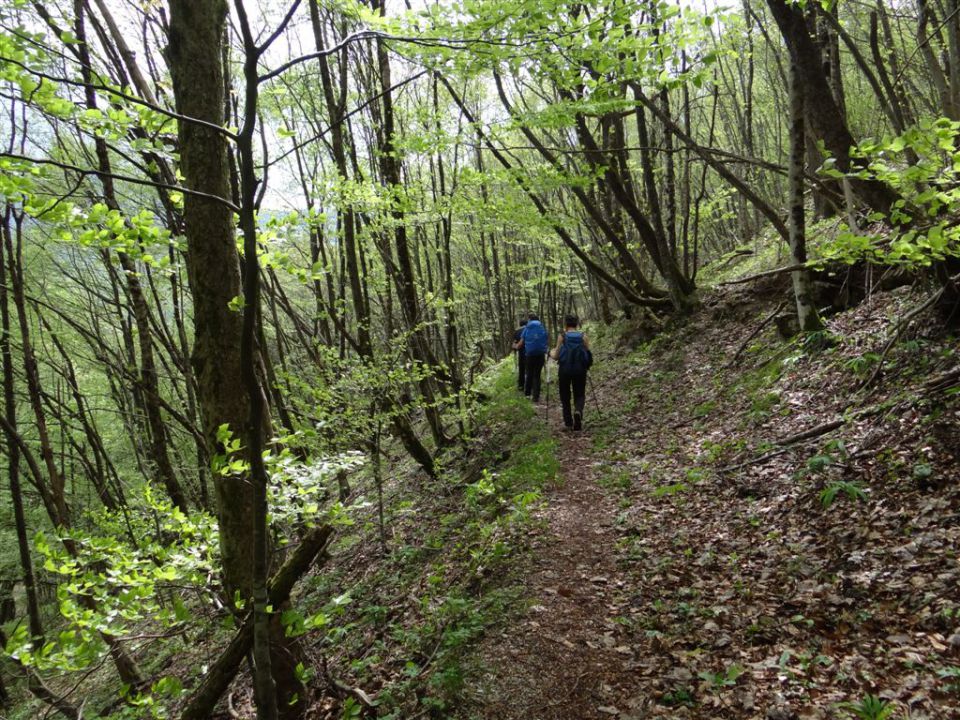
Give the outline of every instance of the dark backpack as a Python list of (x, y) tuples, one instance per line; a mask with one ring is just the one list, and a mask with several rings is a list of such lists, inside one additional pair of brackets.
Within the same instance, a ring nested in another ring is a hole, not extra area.
[(524, 351), (526, 355), (544, 355), (547, 351), (547, 331), (539, 321), (531, 320), (525, 327), (522, 336), (524, 343)]
[(558, 362), (560, 371), (565, 374), (576, 375), (585, 374), (592, 365), (593, 360), (591, 351), (583, 345), (583, 332), (571, 331), (564, 334), (564, 340), (559, 349)]

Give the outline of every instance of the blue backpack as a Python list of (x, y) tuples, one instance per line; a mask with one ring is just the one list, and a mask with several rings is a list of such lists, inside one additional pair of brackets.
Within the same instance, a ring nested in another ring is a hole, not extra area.
[(564, 334), (564, 340), (560, 347), (558, 358), (559, 369), (565, 374), (574, 375), (585, 374), (592, 364), (593, 360), (591, 351), (586, 348), (583, 342), (583, 332), (569, 331)]
[(530, 320), (523, 330), (522, 336), (524, 343), (524, 350), (526, 355), (541, 355), (546, 354), (548, 341), (546, 330), (540, 322), (536, 320)]

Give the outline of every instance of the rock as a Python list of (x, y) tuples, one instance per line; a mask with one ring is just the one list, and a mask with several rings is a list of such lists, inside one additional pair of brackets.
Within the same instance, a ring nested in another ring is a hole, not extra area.
[(774, 323), (781, 338), (785, 339), (789, 339), (795, 336), (799, 331), (799, 322), (796, 313), (781, 313), (774, 318)]
[(951, 652), (956, 653), (960, 653), (960, 631), (956, 632), (948, 638), (947, 642), (950, 648)]
[(795, 711), (786, 706), (776, 706), (768, 709), (765, 718), (768, 720), (798, 720), (798, 716)]

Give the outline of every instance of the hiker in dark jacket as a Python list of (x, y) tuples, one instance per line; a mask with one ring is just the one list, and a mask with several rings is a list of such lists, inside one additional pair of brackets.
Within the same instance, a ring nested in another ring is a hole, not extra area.
[(526, 371), (524, 392), (526, 397), (532, 398), (534, 402), (538, 402), (540, 398), (541, 386), (541, 374), (544, 367), (548, 345), (548, 338), (547, 331), (535, 314), (531, 313), (521, 335), (520, 344), (525, 354)]
[[(560, 334), (556, 347), (550, 354), (558, 363), (558, 383), (565, 429), (577, 431), (582, 430), (582, 421), (585, 403), (587, 372), (592, 363), (592, 355), (587, 338), (579, 329), (579, 318), (569, 314), (565, 319), (565, 331)], [(573, 406), (571, 409), (571, 390), (573, 398)]]
[(516, 354), (518, 371), (518, 388), (521, 392), (525, 390), (525, 352), (521, 340), (522, 333), (527, 323), (527, 319), (521, 319), (519, 326), (514, 333), (513, 342), (512, 346)]

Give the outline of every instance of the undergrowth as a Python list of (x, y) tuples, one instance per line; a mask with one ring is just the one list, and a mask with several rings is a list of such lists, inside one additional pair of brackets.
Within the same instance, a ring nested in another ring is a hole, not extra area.
[[(449, 463), (466, 468), (459, 474), (450, 473), (430, 486), (416, 488), (408, 478), (398, 478), (387, 511), (391, 533), (385, 552), (376, 546), (375, 532), (359, 539), (349, 564), (314, 580), (310, 599), (348, 595), (351, 603), (314, 641), (330, 674), (376, 698), (376, 717), (388, 718), (439, 715), (456, 706), (470, 672), (467, 651), (491, 625), (501, 622), (521, 608), (522, 587), (512, 582), (511, 570), (526, 541), (543, 488), (556, 479), (559, 469), (555, 444), (543, 420), (516, 389), (512, 366), (506, 361), (491, 369), (477, 384), (481, 399), (472, 425), (477, 429), (464, 463)], [(359, 717), (361, 708), (353, 697), (347, 697), (337, 711), (342, 718)]]

